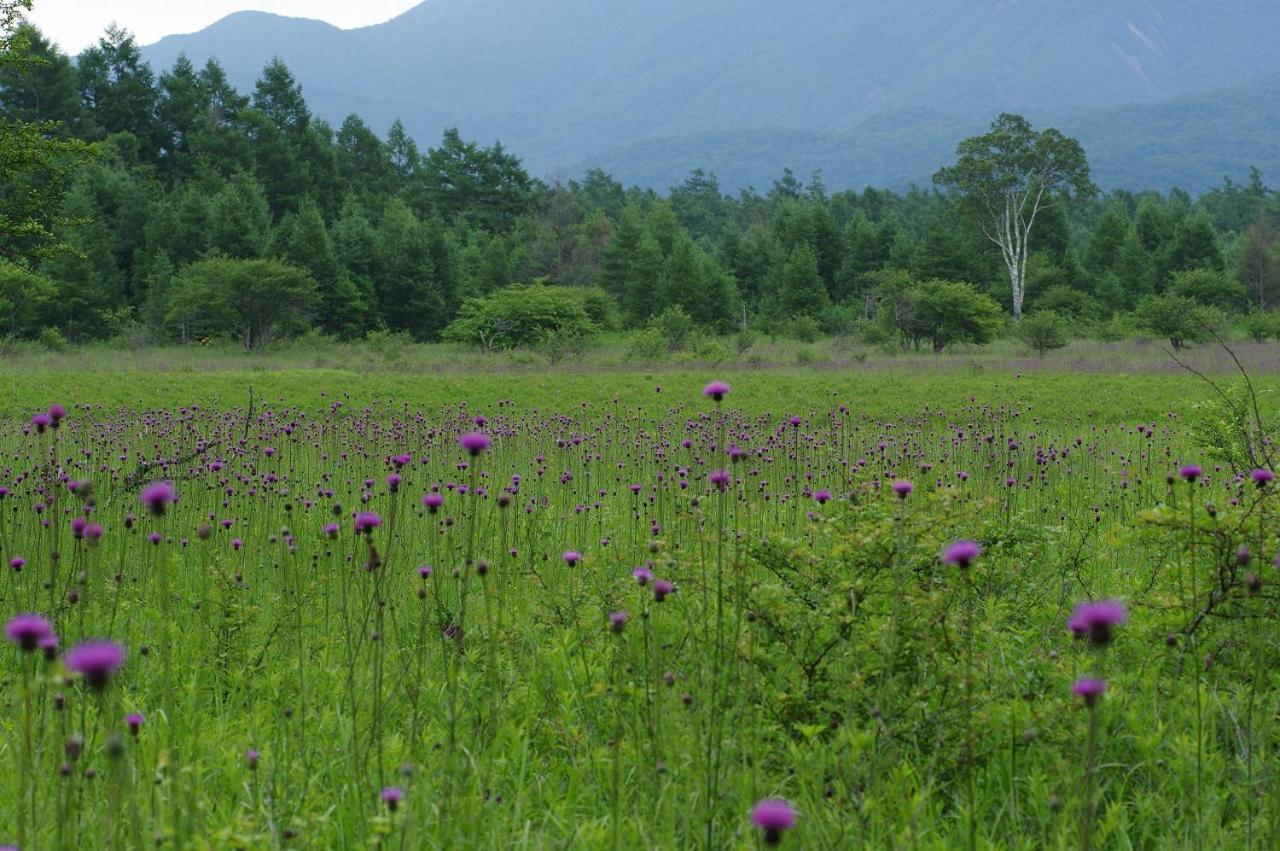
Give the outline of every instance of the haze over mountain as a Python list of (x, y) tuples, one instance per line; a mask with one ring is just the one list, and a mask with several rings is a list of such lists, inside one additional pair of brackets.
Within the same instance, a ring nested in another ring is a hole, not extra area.
[(982, 128), (1001, 110), (1020, 111), (1082, 138), (1104, 186), (1205, 188), (1255, 165), (1280, 174), (1280, 151), (1265, 142), (1280, 128), (1280, 4), (1271, 0), (787, 0), (429, 0), (387, 23), (347, 32), (323, 23), (248, 12), (233, 15), (196, 34), (169, 37), (144, 50), (154, 67), (169, 67), (181, 52), (199, 64), (216, 56), (240, 89), (249, 90), (266, 62), (279, 55), (296, 75), (314, 112), (334, 123), (354, 112), (382, 132), (398, 117), (421, 143), (433, 143), (449, 125), (482, 142), (501, 140), (537, 174), (576, 175), (589, 165), (603, 165), (624, 181), (666, 188), (698, 165), (721, 175), (723, 186), (766, 185), (788, 165), (802, 174), (819, 167), (831, 186), (924, 182), (964, 135)]

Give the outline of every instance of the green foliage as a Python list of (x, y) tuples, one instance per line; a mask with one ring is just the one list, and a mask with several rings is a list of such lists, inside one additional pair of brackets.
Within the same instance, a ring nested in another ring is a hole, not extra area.
[(556, 346), (556, 340), (577, 344), (601, 331), (584, 308), (582, 296), (567, 288), (542, 285), (522, 286), (514, 284), (484, 297), (465, 299), (457, 317), (444, 331), (442, 339), (492, 350), (526, 347), (539, 344), (558, 353), (563, 351)]
[(782, 322), (777, 329), (779, 334), (783, 337), (805, 343), (814, 343), (822, 336), (822, 329), (818, 320), (812, 316), (801, 315)]
[(1050, 310), (1045, 310), (1026, 315), (1015, 327), (1015, 335), (1041, 358), (1049, 351), (1065, 347), (1067, 343), (1067, 322), (1058, 314)]
[(1039, 312), (1052, 312), (1073, 323), (1086, 323), (1099, 321), (1105, 316), (1106, 310), (1095, 298), (1083, 291), (1067, 286), (1054, 286), (1037, 295), (1034, 302), (1035, 310)]
[(628, 362), (651, 363), (657, 363), (666, 359), (669, 353), (668, 339), (661, 328), (654, 325), (650, 326), (633, 333), (627, 347), (627, 358)]
[(1091, 196), (1097, 191), (1089, 177), (1089, 167), (1081, 144), (1053, 129), (1036, 132), (1021, 115), (1003, 114), (994, 121), (988, 133), (962, 141), (956, 148), (957, 163), (937, 171), (934, 181), (959, 196), (961, 206), (979, 222), (983, 234), (1000, 246), (1011, 281), (1014, 319), (1021, 317), (1031, 236), (1037, 220), (1043, 213), (1047, 219), (1053, 208), (1070, 200)]
[(34, 325), (44, 306), (55, 295), (55, 286), (48, 279), (9, 263), (0, 262), (0, 337), (13, 336), (29, 336), (34, 330)]
[[(89, 155), (89, 148), (79, 140), (68, 138), (61, 119), (71, 117), (42, 109), (12, 92), (7, 84), (25, 82), (29, 70), (52, 51), (35, 30), (23, 25), (23, 12), (30, 8), (30, 0), (5, 0), (0, 5), (0, 88), (4, 91), (0, 121), (0, 260), (25, 263), (66, 250), (59, 229), (70, 221), (61, 211), (61, 204), (67, 182)], [(68, 104), (65, 79), (59, 97)]]
[(1263, 455), (1262, 434), (1275, 434), (1275, 423), (1269, 418), (1263, 421), (1260, 434), (1256, 410), (1271, 409), (1266, 403), (1274, 391), (1264, 389), (1257, 400), (1246, 384), (1239, 382), (1224, 385), (1221, 393), (1192, 405), (1191, 428), (1195, 444), (1217, 462), (1229, 465), (1232, 469), (1245, 470), (1258, 466)]
[(1169, 292), (1175, 295), (1188, 298), (1203, 306), (1216, 306), (1224, 309), (1237, 310), (1243, 308), (1247, 300), (1247, 295), (1239, 282), (1220, 271), (1212, 269), (1191, 269), (1174, 273)]
[(946, 346), (960, 342), (981, 344), (991, 340), (1002, 323), (1002, 312), (995, 302), (970, 284), (938, 280), (932, 280), (917, 284), (907, 280), (897, 289), (883, 291), (881, 309), (885, 317), (897, 329), (904, 343), (918, 348), (922, 341), (930, 343), (934, 352), (941, 352)]
[(1234, 313), (1245, 304), (1239, 290), (1195, 271), (1231, 269), (1253, 305), (1274, 305), (1278, 201), (1258, 173), (1193, 200), (1187, 193), (1113, 193), (1098, 204), (1065, 204), (1092, 191), (1082, 150), (1055, 130), (1037, 131), (1018, 116), (1000, 116), (986, 134), (961, 143), (955, 164), (937, 175), (950, 192), (832, 191), (818, 174), (806, 180), (788, 171), (765, 192), (726, 193), (722, 177), (696, 168), (665, 195), (623, 185), (599, 168), (579, 179), (541, 184), (498, 142), (486, 147), (447, 129), (434, 147), (419, 147), (399, 121), (382, 137), (357, 114), (331, 128), (308, 103), (298, 77), (278, 58), (264, 66), (250, 92), (238, 92), (216, 60), (198, 67), (183, 56), (153, 70), (129, 32), (114, 27), (75, 60), (10, 14), (0, 64), (0, 132), (0, 202), (0, 252), (53, 286), (0, 297), (0, 333), (29, 338), (48, 325), (77, 343), (120, 336), (107, 317), (131, 316), (143, 337), (194, 340), (233, 333), (238, 321), (211, 305), (207, 316), (173, 314), (176, 283), (190, 266), (218, 255), (237, 260), (275, 259), (310, 273), (317, 295), (309, 316), (321, 333), (347, 342), (381, 327), (421, 342), (438, 340), (467, 297), (485, 296), (522, 280), (582, 288), (582, 309), (601, 330), (631, 330), (673, 307), (710, 333), (734, 334), (750, 314), (760, 329), (812, 339), (811, 320), (827, 335), (906, 339), (913, 346), (927, 338), (901, 332), (881, 297), (888, 279), (971, 281), (992, 293), (1003, 276), (1015, 284), (1002, 302), (1018, 314), (1023, 299), (1001, 253), (971, 221), (977, 203), (1005, 189), (1021, 194), (1009, 222), (1034, 227), (1018, 270), (1032, 311), (1053, 310), (1081, 331), (1157, 292), (1177, 292)]
[(1249, 338), (1257, 343), (1261, 343), (1280, 334), (1280, 314), (1275, 311), (1268, 311), (1254, 310), (1246, 314), (1241, 320), (1241, 326)]
[(304, 330), (316, 300), (315, 280), (305, 271), (274, 260), (244, 260), (217, 257), (192, 264), (176, 277), (166, 320), (178, 329), (184, 339), (232, 334), (249, 350), (259, 349), (275, 338)]
[(782, 271), (778, 300), (780, 308), (786, 315), (814, 319), (826, 308), (829, 302), (828, 293), (819, 274), (817, 256), (808, 244), (801, 244), (793, 250)]
[(1141, 302), (1135, 312), (1137, 326), (1168, 340), (1174, 349), (1182, 349), (1187, 343), (1201, 341), (1213, 330), (1220, 328), (1223, 323), (1222, 313), (1215, 308), (1203, 306), (1185, 295), (1166, 294), (1148, 297)]
[(692, 318), (679, 306), (672, 306), (665, 309), (651, 320), (649, 327), (658, 331), (666, 342), (667, 350), (673, 352), (681, 350), (694, 330), (695, 324)]
[(39, 333), (36, 338), (39, 345), (50, 351), (58, 352), (66, 349), (68, 344), (66, 339), (55, 327), (44, 327)]

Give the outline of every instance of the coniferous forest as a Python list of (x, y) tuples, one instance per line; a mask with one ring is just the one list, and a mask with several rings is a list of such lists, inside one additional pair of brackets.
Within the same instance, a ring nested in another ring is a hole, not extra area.
[[(5, 248), (14, 262), (0, 270), (0, 336), (60, 344), (119, 338), (156, 344), (232, 338), (251, 348), (305, 331), (350, 340), (381, 330), (421, 341), (452, 339), (494, 348), (531, 342), (546, 324), (535, 317), (489, 322), (503, 299), (471, 302), (512, 286), (546, 285), (515, 299), (523, 313), (550, 312), (560, 333), (588, 335), (602, 330), (702, 328), (719, 333), (766, 333), (809, 339), (828, 333), (915, 346), (987, 341), (1010, 308), (1010, 286), (1000, 252), (954, 196), (936, 185), (902, 191), (825, 187), (821, 175), (780, 174), (771, 186), (725, 194), (713, 174), (697, 169), (665, 194), (623, 185), (599, 169), (557, 179), (534, 178), (499, 140), (471, 140), (453, 127), (434, 140), (413, 140), (400, 123), (374, 129), (352, 114), (336, 128), (312, 115), (300, 85), (279, 60), (267, 65), (251, 91), (236, 91), (217, 62), (151, 69), (129, 32), (115, 28), (73, 60), (32, 27), (18, 30), (25, 60), (0, 71), (0, 112), (7, 120), (48, 124), (58, 136), (81, 143), (60, 179), (61, 200), (47, 220), (58, 249), (27, 258), (20, 236)], [(1271, 310), (1280, 294), (1280, 197), (1255, 169), (1198, 198), (1183, 192), (1092, 191), (1040, 213), (1025, 268), (1026, 311), (1049, 337), (1150, 334), (1180, 345), (1196, 333), (1179, 325), (1236, 322), (1259, 340), (1273, 333)], [(958, 313), (970, 321), (940, 331), (936, 315)]]

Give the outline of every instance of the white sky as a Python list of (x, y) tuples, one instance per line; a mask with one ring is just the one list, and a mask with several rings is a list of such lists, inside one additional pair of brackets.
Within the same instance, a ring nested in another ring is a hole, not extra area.
[(58, 43), (65, 52), (74, 54), (96, 41), (108, 24), (115, 22), (133, 32), (141, 45), (152, 43), (169, 34), (194, 32), (233, 12), (250, 9), (285, 15), (323, 20), (343, 28), (359, 27), (388, 20), (418, 4), (420, 0), (268, 0), (36, 0), (30, 17), (46, 36)]

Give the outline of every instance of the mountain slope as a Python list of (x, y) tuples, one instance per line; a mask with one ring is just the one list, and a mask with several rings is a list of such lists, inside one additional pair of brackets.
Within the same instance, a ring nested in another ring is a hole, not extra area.
[[(820, 169), (828, 187), (857, 188), (870, 185), (901, 189), (911, 184), (928, 185), (935, 170), (952, 159), (955, 146), (961, 138), (984, 131), (989, 117), (961, 117), (924, 109), (879, 115), (848, 134), (776, 129), (713, 132), (639, 141), (601, 152), (565, 170), (565, 176), (576, 176), (589, 167), (599, 167), (642, 185), (666, 188), (680, 183), (696, 165), (716, 174), (725, 188), (752, 186), (762, 190), (788, 166), (803, 178)], [(1081, 140), (1089, 155), (1095, 181), (1105, 188), (1168, 189), (1177, 186), (1197, 193), (1220, 185), (1224, 176), (1242, 179), (1250, 166), (1258, 166), (1267, 176), (1280, 176), (1280, 148), (1274, 141), (1280, 125), (1280, 74), (1215, 91), (1161, 102), (1081, 111), (1029, 113), (1037, 125), (1052, 125)]]
[[(541, 174), (665, 141), (724, 154), (747, 138), (806, 139), (814, 151), (851, 135), (885, 143), (913, 125), (892, 116), (927, 111), (930, 126), (979, 127), (1000, 109), (1056, 116), (1132, 103), (1149, 104), (1245, 82), (1280, 70), (1280, 53), (1270, 46), (1280, 27), (1280, 4), (1267, 0), (787, 0), (435, 0), (429, 0), (388, 23), (352, 31), (256, 13), (238, 13), (197, 34), (170, 37), (145, 50), (152, 64), (166, 68), (183, 51), (197, 63), (217, 55), (237, 85), (247, 90), (267, 60), (278, 54), (294, 70), (316, 112), (334, 122), (355, 111), (381, 129), (399, 117), (420, 140), (434, 140), (450, 124), (485, 142), (500, 138)], [(907, 158), (937, 151), (908, 137)], [(776, 160), (748, 182), (760, 182), (785, 164)]]

